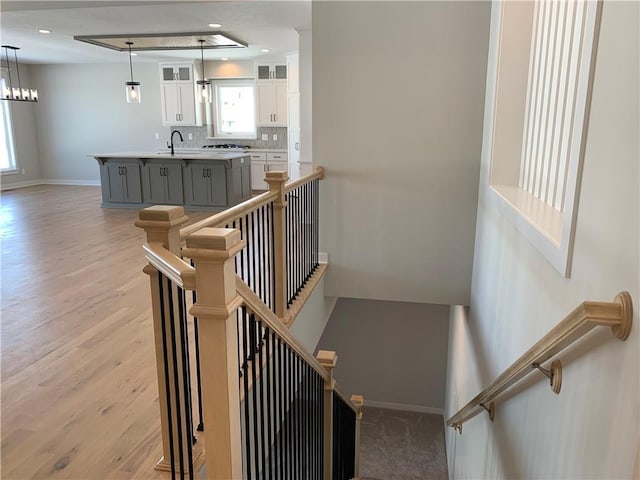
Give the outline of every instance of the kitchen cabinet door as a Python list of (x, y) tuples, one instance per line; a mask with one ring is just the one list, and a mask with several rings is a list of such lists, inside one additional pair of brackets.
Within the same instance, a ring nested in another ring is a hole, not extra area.
[(191, 164), (186, 169), (187, 172), (185, 177), (186, 205), (201, 206), (225, 207), (228, 205), (227, 196), (226, 168), (222, 165)]
[(180, 205), (184, 202), (183, 195), (183, 191), (182, 170), (181, 165), (170, 163), (153, 163), (146, 166), (147, 171), (146, 194), (146, 202), (153, 204), (163, 204)]
[(257, 122), (258, 126), (287, 126), (287, 85), (286, 80), (274, 80), (276, 81), (256, 82), (256, 92), (258, 112)]
[(137, 163), (114, 161), (116, 162), (108, 162), (103, 166), (102, 171), (107, 178), (103, 180), (103, 201), (106, 203), (140, 203), (142, 200), (142, 196), (140, 176), (140, 168)]
[(268, 190), (268, 186), (264, 180), (265, 176), (266, 168), (266, 161), (258, 161), (252, 160), (251, 165), (251, 182), (253, 190)]
[(209, 206), (209, 187), (210, 183), (207, 177), (207, 167), (203, 165), (192, 164), (186, 168), (185, 181), (185, 191), (186, 197), (185, 199), (187, 204), (199, 206)]
[(252, 164), (248, 163), (241, 168), (241, 181), (242, 179), (241, 191), (242, 199), (243, 201), (250, 198), (252, 195), (252, 184), (251, 169), (251, 165)]

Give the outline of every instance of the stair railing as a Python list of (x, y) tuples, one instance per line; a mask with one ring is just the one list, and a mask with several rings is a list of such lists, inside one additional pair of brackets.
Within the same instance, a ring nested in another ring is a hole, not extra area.
[(490, 421), (494, 419), (496, 407), (495, 402), (505, 391), (526, 376), (538, 370), (548, 377), (552, 391), (558, 395), (562, 384), (562, 365), (559, 359), (554, 360), (547, 370), (542, 365), (593, 329), (599, 326), (611, 328), (614, 336), (623, 341), (627, 339), (632, 328), (633, 309), (631, 295), (627, 292), (620, 292), (612, 302), (595, 302), (585, 301), (577, 307), (550, 331), (502, 373), (486, 388), (477, 395), (447, 421), (447, 425), (462, 433), (462, 424), (486, 409), (489, 415)]
[[(332, 366), (323, 364), (305, 351), (290, 333), (283, 320), (291, 322), (323, 271), (318, 266), (317, 243), (317, 182), (323, 175), (320, 169), (312, 175), (286, 186), (286, 174), (271, 171), (272, 190), (238, 206), (185, 228), (187, 219), (181, 207), (156, 206), (141, 211), (137, 225), (147, 231), (146, 257), (151, 286), (163, 447), (163, 457), (156, 467), (183, 478), (195, 478), (204, 471), (205, 478), (352, 478), (358, 476), (359, 421), (362, 416), (362, 397), (348, 399), (333, 381)], [(198, 396), (198, 434), (194, 428), (193, 392), (197, 388)], [(265, 259), (274, 268), (260, 278), (258, 263)], [(189, 341), (188, 312), (194, 317), (195, 344)], [(275, 258), (281, 246), (284, 266), (278, 275)], [(279, 301), (268, 301), (280, 294), (283, 318), (274, 313)], [(296, 287), (298, 298), (291, 300), (288, 295), (297, 281), (304, 285)], [(271, 289), (266, 281), (267, 274), (277, 278)], [(295, 214), (287, 214), (287, 206), (296, 203)], [(287, 245), (289, 235), (297, 238), (293, 245)], [(192, 374), (193, 363), (197, 371), (196, 382)], [(205, 445), (215, 446), (204, 451), (202, 437)]]

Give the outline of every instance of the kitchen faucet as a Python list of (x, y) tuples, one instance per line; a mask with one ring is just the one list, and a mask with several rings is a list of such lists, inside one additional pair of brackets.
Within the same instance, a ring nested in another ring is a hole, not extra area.
[(171, 150), (171, 155), (174, 156), (174, 148), (173, 137), (176, 132), (179, 135), (181, 143), (182, 142), (184, 141), (182, 134), (177, 130), (173, 130), (171, 133), (171, 144), (167, 143), (167, 148), (168, 146)]

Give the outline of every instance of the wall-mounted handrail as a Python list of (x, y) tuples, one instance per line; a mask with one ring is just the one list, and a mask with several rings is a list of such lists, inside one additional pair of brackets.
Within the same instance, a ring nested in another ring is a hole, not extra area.
[[(486, 388), (476, 396), (446, 422), (448, 426), (461, 430), (462, 424), (482, 411), (494, 407), (488, 407), (492, 401), (517, 382), (534, 371), (537, 367), (550, 359), (594, 328), (598, 326), (610, 327), (614, 335), (621, 340), (627, 340), (631, 329), (633, 313), (632, 299), (628, 292), (620, 292), (613, 302), (583, 302), (533, 346), (502, 373)], [(549, 376), (553, 377), (552, 373), (548, 372)]]

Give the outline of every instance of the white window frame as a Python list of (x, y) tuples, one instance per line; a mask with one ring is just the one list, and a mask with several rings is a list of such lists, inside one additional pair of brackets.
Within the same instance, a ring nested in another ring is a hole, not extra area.
[[(256, 97), (257, 93), (254, 79), (225, 79), (223, 80), (212, 80), (213, 100), (212, 107), (213, 129), (213, 138), (228, 139), (238, 139), (255, 140), (257, 137), (257, 120)], [(225, 86), (250, 87), (253, 89), (254, 103), (254, 127), (253, 131), (247, 132), (241, 132), (232, 134), (219, 131), (218, 127), (221, 123), (218, 96), (218, 88)]]
[(15, 154), (15, 139), (13, 133), (13, 127), (10, 102), (6, 100), (0, 100), (0, 107), (3, 120), (5, 138), (7, 142), (7, 147), (10, 165), (6, 168), (0, 168), (0, 174), (16, 174), (20, 172), (18, 167), (17, 158)]
[(584, 37), (573, 118), (574, 126), (570, 140), (571, 154), (567, 161), (566, 189), (560, 209), (544, 201), (521, 186), (521, 159), (526, 128), (530, 51), (534, 21), (534, 2), (515, 2), (505, 1), (497, 4), (492, 14), (496, 35), (492, 40), (489, 74), (495, 87), (492, 93), (490, 123), (491, 134), (489, 184), (490, 200), (495, 203), (508, 221), (566, 278), (570, 277), (578, 202), (591, 95), (591, 87), (597, 47), (598, 29), (601, 13), (601, 2), (588, 1), (585, 19)]

